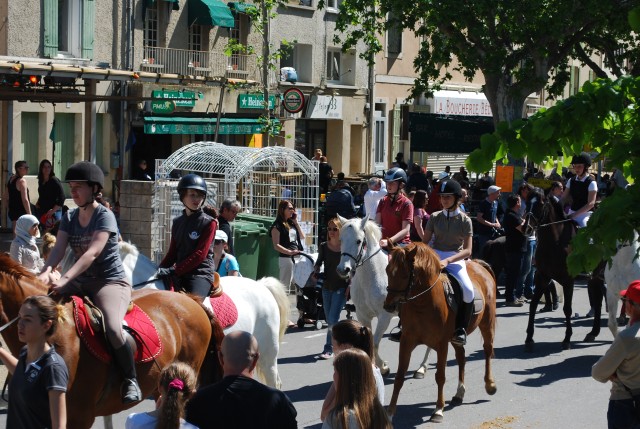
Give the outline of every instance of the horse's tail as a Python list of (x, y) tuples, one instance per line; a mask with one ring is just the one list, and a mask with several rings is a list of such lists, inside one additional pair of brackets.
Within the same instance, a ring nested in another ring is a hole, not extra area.
[(273, 295), (277, 303), (280, 315), (279, 336), (279, 342), (282, 342), (286, 330), (288, 325), (290, 304), (287, 296), (284, 291), (284, 285), (277, 279), (273, 277), (265, 277), (257, 281), (264, 285)]
[(224, 335), (224, 332), (216, 315), (208, 308), (204, 305), (202, 297), (194, 295), (189, 295), (192, 299), (198, 303), (208, 316), (211, 326), (211, 336), (204, 360), (200, 369), (198, 377), (198, 382), (199, 386), (205, 386), (220, 381), (223, 375), (222, 367), (218, 355)]

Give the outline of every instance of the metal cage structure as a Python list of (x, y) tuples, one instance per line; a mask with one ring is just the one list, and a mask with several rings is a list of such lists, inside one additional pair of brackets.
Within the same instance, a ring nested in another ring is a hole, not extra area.
[(207, 184), (206, 204), (219, 209), (225, 199), (239, 200), (242, 205), (242, 212), (276, 218), (279, 200), (289, 199), (296, 208), (299, 223), (305, 235), (304, 245), (307, 251), (314, 253), (318, 245), (318, 207), (319, 201), (318, 162), (310, 160), (294, 149), (278, 146), (259, 148), (229, 146), (214, 142), (195, 142), (181, 148), (165, 160), (156, 160), (156, 176), (153, 203), (154, 212), (152, 246), (153, 259), (158, 263), (169, 248), (172, 220), (181, 214), (183, 208), (176, 189), (180, 176), (193, 172), (203, 177)]

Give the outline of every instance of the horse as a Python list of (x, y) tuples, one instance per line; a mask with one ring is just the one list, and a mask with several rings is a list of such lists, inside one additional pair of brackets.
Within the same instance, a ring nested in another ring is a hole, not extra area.
[[(435, 377), (438, 387), (436, 408), (431, 417), (431, 421), (438, 423), (443, 421), (445, 373), (449, 343), (454, 334), (456, 315), (448, 306), (445, 294), (445, 285), (448, 281), (447, 276), (440, 270), (440, 260), (437, 254), (424, 243), (413, 243), (404, 248), (392, 246), (391, 259), (386, 269), (389, 281), (388, 294), (383, 307), (388, 311), (395, 311), (398, 304), (402, 304), (403, 333), (400, 341), (399, 362), (388, 412), (391, 417), (395, 414), (398, 397), (405, 380), (405, 376), (412, 352), (417, 345), (424, 344), (437, 352), (437, 367)], [(491, 362), (494, 352), (493, 346), (496, 321), (496, 279), (489, 265), (481, 260), (471, 260), (466, 262), (468, 273), (482, 301), (481, 309), (473, 317), (467, 330), (468, 334), (479, 328), (484, 341), (485, 367), (485, 390), (490, 395), (496, 394), (497, 388), (491, 370)], [(466, 359), (464, 346), (454, 345), (456, 359), (459, 367), (457, 392), (451, 401), (455, 404), (462, 403), (465, 392), (464, 380)]]
[[(381, 229), (375, 222), (368, 220), (368, 216), (348, 220), (338, 215), (341, 226), (340, 236), (341, 242), (341, 258), (336, 270), (342, 276), (351, 277), (350, 290), (351, 298), (355, 306), (357, 318), (363, 325), (372, 328), (372, 319), (377, 318), (376, 328), (373, 333), (375, 360), (383, 375), (389, 374), (390, 370), (387, 362), (382, 360), (379, 354), (379, 344), (390, 322), (393, 315), (383, 307), (387, 294), (388, 279), (385, 270), (388, 263), (388, 256), (380, 249)], [(414, 378), (423, 378), (426, 371), (426, 364), (430, 352), (428, 348), (418, 370), (414, 374)]]
[[(256, 281), (246, 277), (227, 276), (217, 278), (224, 290), (235, 304), (238, 311), (238, 321), (229, 327), (224, 328), (225, 335), (231, 332), (241, 330), (252, 333), (256, 337), (260, 350), (260, 358), (256, 369), (259, 376), (267, 385), (277, 388), (281, 388), (281, 382), (277, 368), (277, 358), (280, 343), (286, 330), (289, 318), (289, 302), (284, 287), (276, 278), (268, 277)], [(124, 268), (128, 281), (133, 284), (134, 289), (148, 289), (167, 290), (165, 283), (154, 276), (157, 271), (156, 264), (139, 251), (132, 243), (120, 242), (119, 249)], [(67, 252), (67, 257), (63, 260), (62, 267), (63, 272), (73, 264), (73, 256)]]
[[(212, 322), (202, 305), (189, 296), (158, 291), (146, 290), (132, 293), (132, 299), (153, 321), (162, 341), (163, 350), (154, 360), (136, 365), (137, 376), (143, 397), (159, 397), (158, 386), (159, 375), (163, 367), (174, 361), (184, 361), (200, 374), (199, 382), (203, 384), (212, 383), (213, 379), (203, 380), (203, 369), (209, 359), (217, 362), (215, 337), (212, 333)], [(94, 357), (81, 342), (72, 318), (73, 304), (66, 301), (65, 306), (69, 322), (60, 324), (56, 333), (51, 339), (58, 353), (65, 359), (69, 372), (69, 382), (66, 396), (68, 427), (77, 428), (91, 428), (96, 416), (106, 416), (131, 408), (134, 404), (122, 405), (119, 388), (122, 378), (114, 367)], [(0, 318), (4, 324), (15, 318), (25, 298), (34, 295), (46, 295), (49, 288), (7, 255), (0, 253)], [(16, 324), (12, 324), (3, 334), (4, 340), (14, 356), (18, 355), (22, 346), (18, 338)], [(218, 335), (220, 341), (222, 336), (220, 329)]]
[(536, 265), (536, 272), (534, 276), (535, 289), (530, 305), (528, 323), (525, 342), (525, 351), (534, 352), (534, 326), (536, 311), (542, 295), (547, 287), (554, 287), (552, 280), (557, 281), (562, 287), (564, 299), (563, 310), (565, 317), (565, 336), (562, 342), (562, 347), (565, 351), (571, 348), (572, 328), (571, 324), (572, 310), (572, 299), (574, 288), (574, 278), (569, 274), (567, 266), (567, 257), (570, 250), (570, 243), (576, 233), (576, 227), (573, 221), (566, 215), (560, 202), (554, 197), (549, 197), (544, 202), (538, 201), (531, 206), (529, 214), (532, 226), (537, 229), (537, 247), (535, 255)]

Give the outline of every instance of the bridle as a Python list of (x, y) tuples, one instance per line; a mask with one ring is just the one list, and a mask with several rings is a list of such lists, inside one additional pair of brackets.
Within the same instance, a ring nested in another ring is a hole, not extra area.
[(354, 261), (355, 265), (351, 271), (351, 276), (355, 275), (356, 269), (358, 268), (368, 261), (381, 251), (381, 246), (374, 252), (363, 259), (366, 249), (366, 237), (365, 239), (359, 248), (357, 255), (355, 256), (347, 252), (341, 252), (341, 257), (346, 256)]
[(435, 286), (442, 272), (442, 270), (436, 275), (433, 283), (428, 287), (424, 290), (414, 295), (410, 296), (412, 291), (414, 287), (414, 266), (412, 263), (409, 269), (409, 278), (407, 287), (403, 289), (394, 289), (387, 286), (387, 293), (395, 293), (397, 294), (404, 293), (404, 298), (398, 303), (404, 303), (409, 302), (423, 295), (432, 290)]

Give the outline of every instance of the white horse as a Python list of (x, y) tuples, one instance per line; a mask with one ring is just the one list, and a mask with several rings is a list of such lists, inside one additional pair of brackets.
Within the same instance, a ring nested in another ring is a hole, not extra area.
[[(352, 301), (355, 305), (357, 318), (363, 325), (372, 328), (372, 318), (377, 318), (376, 328), (373, 334), (376, 364), (384, 376), (390, 372), (387, 362), (382, 360), (379, 354), (379, 344), (390, 323), (393, 313), (387, 312), (383, 307), (387, 294), (388, 280), (386, 269), (388, 262), (388, 255), (381, 250), (379, 243), (381, 236), (381, 229), (375, 222), (368, 220), (368, 216), (362, 219), (356, 218), (348, 220), (338, 215), (341, 225), (341, 258), (337, 269), (339, 274), (345, 277), (351, 276), (350, 292)], [(419, 368), (414, 374), (414, 378), (423, 378), (426, 371), (426, 364), (430, 351), (428, 347), (425, 356)]]
[(640, 279), (640, 258), (638, 258), (638, 252), (640, 245), (637, 231), (631, 243), (619, 248), (610, 265), (608, 263), (605, 269), (604, 276), (605, 282), (607, 286), (607, 303), (609, 316), (608, 321), (608, 326), (615, 339), (618, 331), (617, 314), (618, 316), (618, 301), (620, 297), (620, 292), (628, 287), (632, 281)]
[[(277, 368), (277, 358), (280, 343), (283, 337), (287, 326), (289, 315), (289, 301), (284, 291), (284, 287), (277, 279), (270, 277), (264, 278), (257, 281), (244, 277), (234, 277), (230, 276), (220, 278), (223, 289), (236, 305), (238, 312), (238, 319), (236, 323), (224, 330), (225, 335), (231, 332), (240, 330), (252, 333), (257, 340), (260, 351), (260, 358), (258, 362), (257, 372), (268, 386), (281, 388), (281, 382)], [(127, 278), (136, 290), (150, 288), (165, 290), (165, 286), (163, 281), (156, 279), (157, 266), (131, 243), (120, 242), (120, 253)], [(61, 264), (62, 273), (70, 268), (75, 260), (73, 253), (69, 248)]]

